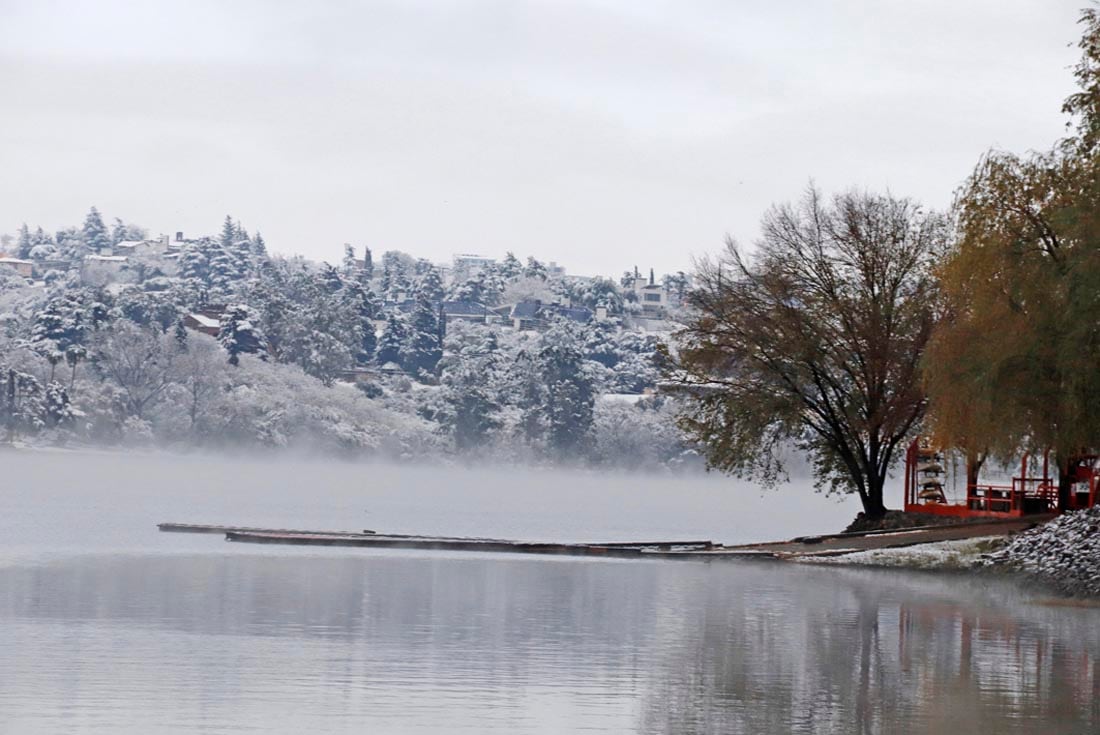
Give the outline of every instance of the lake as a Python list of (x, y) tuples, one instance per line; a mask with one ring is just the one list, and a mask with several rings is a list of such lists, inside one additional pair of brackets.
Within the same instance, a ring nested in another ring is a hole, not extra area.
[(772, 494), (720, 477), (626, 476), (495, 469), (405, 468), (311, 461), (9, 452), (0, 454), (0, 733), (563, 733), (1096, 733), (1100, 728), (1100, 610), (1053, 604), (1004, 580), (893, 571), (725, 561), (606, 560), (229, 544), (213, 535), (160, 534), (154, 524), (165, 521), (468, 535), (561, 541), (702, 538), (731, 543), (839, 529), (858, 508), (810, 493), (805, 482)]

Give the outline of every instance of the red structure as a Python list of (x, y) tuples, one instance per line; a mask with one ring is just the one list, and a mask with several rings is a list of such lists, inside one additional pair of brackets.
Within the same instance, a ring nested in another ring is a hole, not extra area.
[(1047, 514), (1090, 507), (1097, 503), (1100, 480), (1100, 455), (1080, 455), (1071, 459), (1068, 471), (1070, 482), (1069, 492), (1060, 501), (1058, 479), (1050, 477), (1049, 450), (1042, 458), (1042, 476), (1028, 476), (1029, 456), (1025, 454), (1021, 461), (1019, 475), (1012, 478), (1009, 484), (968, 483), (963, 501), (949, 502), (945, 492), (945, 452), (926, 437), (919, 437), (907, 449), (905, 468), (905, 511), (962, 517), (1018, 517), (1028, 515)]

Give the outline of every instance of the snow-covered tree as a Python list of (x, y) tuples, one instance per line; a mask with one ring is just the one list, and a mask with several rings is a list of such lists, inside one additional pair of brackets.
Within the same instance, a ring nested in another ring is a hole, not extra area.
[(374, 275), (374, 268), (371, 248), (364, 246), (364, 266), (363, 271), (365, 280), (370, 281)]
[(480, 448), (488, 444), (493, 435), (502, 425), (501, 415), (502, 406), (499, 394), (501, 362), (499, 346), (495, 333), (489, 328), (471, 329), (472, 338), (460, 343), (448, 343), (452, 352), (441, 371), (441, 398), (444, 408), (439, 412), (438, 421), (451, 438), (457, 451), (466, 452)]
[(506, 254), (499, 267), (499, 271), (503, 278), (507, 280), (514, 280), (521, 277), (523, 273), (523, 265), (513, 252), (509, 251)]
[(19, 229), (17, 243), (16, 256), (20, 258), (26, 259), (31, 257), (31, 251), (34, 246), (30, 234), (27, 224), (23, 223)]
[(431, 268), (421, 275), (417, 282), (415, 290), (416, 294), (416, 298), (425, 300), (437, 304), (443, 300), (444, 296), (444, 291), (442, 279), (437, 269)]
[(244, 353), (257, 355), (263, 361), (267, 356), (264, 336), (256, 324), (256, 317), (246, 304), (235, 304), (227, 307), (221, 318), (218, 340), (229, 354), (229, 364), (236, 366), (239, 362), (239, 355)]
[(100, 330), (93, 343), (95, 370), (107, 381), (119, 389), (123, 405), (128, 416), (144, 419), (151, 408), (160, 401), (173, 381), (173, 360), (177, 352), (172, 336), (164, 334), (156, 329), (143, 328), (127, 320), (119, 320), (108, 329)]
[(82, 229), (83, 240), (85, 245), (93, 252), (100, 252), (111, 248), (111, 238), (98, 210), (93, 206), (85, 218)]
[(442, 354), (442, 326), (438, 306), (421, 293), (417, 297), (409, 323), (409, 333), (401, 354), (401, 363), (405, 370), (418, 376), (424, 373), (432, 373)]
[(375, 359), (380, 366), (393, 362), (401, 365), (404, 348), (409, 336), (409, 327), (405, 318), (395, 310), (388, 315), (386, 323), (376, 348)]
[(534, 258), (529, 256), (523, 272), (524, 277), (531, 278), (538, 278), (542, 280), (546, 280), (548, 276), (548, 272), (546, 266), (542, 263)]
[(544, 389), (534, 396), (527, 396), (523, 408), (531, 425), (543, 428), (548, 449), (560, 458), (572, 460), (583, 458), (590, 449), (595, 387), (585, 366), (579, 329), (571, 322), (561, 320), (556, 322), (541, 336), (533, 365), (535, 378)]

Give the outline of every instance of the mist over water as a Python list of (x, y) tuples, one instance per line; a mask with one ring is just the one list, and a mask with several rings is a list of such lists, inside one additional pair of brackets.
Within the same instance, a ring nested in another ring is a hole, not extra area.
[(793, 488), (766, 495), (719, 477), (615, 476), (493, 469), (404, 468), (304, 461), (228, 460), (224, 458), (37, 453), (0, 455), (0, 733), (277, 732), (666, 733), (1096, 732), (1099, 726), (1100, 638), (1097, 610), (1035, 604), (1012, 584), (971, 578), (763, 563), (609, 560), (226, 544), (219, 536), (158, 533), (155, 522), (170, 521), (481, 535), (544, 540), (622, 540), (644, 538), (710, 538), (729, 543), (833, 530), (847, 522), (857, 509)]

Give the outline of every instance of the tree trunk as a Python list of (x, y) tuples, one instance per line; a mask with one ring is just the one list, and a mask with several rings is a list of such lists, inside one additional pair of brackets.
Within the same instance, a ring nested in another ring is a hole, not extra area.
[(885, 515), (886, 509), (883, 500), (885, 478), (871, 477), (866, 478), (867, 486), (866, 495), (862, 499), (865, 517), (874, 519), (881, 518)]
[(1059, 511), (1063, 512), (1069, 509), (1070, 493), (1071, 495), (1073, 476), (1071, 473), (1070, 460), (1065, 458), (1059, 458), (1058, 463), (1059, 472), (1058, 481), (1058, 490), (1057, 507)]
[(978, 484), (980, 471), (986, 459), (986, 454), (982, 452), (968, 451), (966, 458), (966, 488), (969, 494), (969, 489)]

